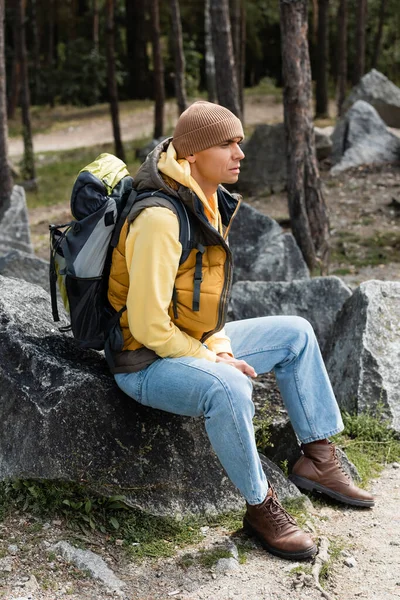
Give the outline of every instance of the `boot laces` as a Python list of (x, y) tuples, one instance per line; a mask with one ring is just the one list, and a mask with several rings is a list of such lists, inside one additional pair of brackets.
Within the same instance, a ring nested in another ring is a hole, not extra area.
[(295, 521), (286, 511), (277, 499), (278, 498), (271, 496), (268, 502), (270, 514), (278, 527), (281, 529), (286, 526), (290, 524), (291, 525), (296, 525)]
[(337, 453), (336, 446), (335, 448), (334, 444), (331, 444), (330, 448), (332, 453), (332, 456), (336, 464), (344, 475), (345, 475), (347, 479), (350, 479), (349, 475), (347, 473), (344, 468), (342, 463)]

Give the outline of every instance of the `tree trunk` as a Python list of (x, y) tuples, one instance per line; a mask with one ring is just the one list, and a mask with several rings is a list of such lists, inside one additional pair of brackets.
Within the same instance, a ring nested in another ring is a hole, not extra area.
[(379, 19), (377, 32), (374, 41), (374, 48), (371, 68), (376, 68), (378, 63), (381, 46), (383, 27), (385, 21), (385, 17), (387, 2), (387, 0), (381, 0), (380, 10), (379, 15)]
[(17, 25), (18, 21), (16, 17), (15, 8), (14, 6), (13, 13), (12, 27), (13, 35), (13, 54), (11, 72), (11, 79), (9, 89), (7, 110), (8, 118), (10, 119), (14, 118), (16, 109), (18, 105), (20, 97), (21, 73), (21, 66), (19, 60), (18, 50), (19, 44), (19, 37), (20, 33)]
[(237, 79), (239, 99), (241, 114), (244, 115), (244, 83), (245, 61), (246, 31), (246, 15), (244, 3), (244, 0), (231, 0), (230, 8), (231, 22), (232, 39)]
[(165, 98), (164, 75), (164, 68), (161, 50), (161, 45), (160, 41), (161, 37), (159, 11), (159, 0), (151, 0), (151, 17), (153, 38), (152, 42), (153, 54), (154, 78), (155, 114), (154, 112), (154, 139), (163, 136), (164, 130), (164, 110)]
[(33, 45), (33, 57), (34, 79), (34, 88), (33, 103), (38, 104), (41, 95), (40, 76), (41, 65), (40, 64), (40, 42), (38, 26), (37, 7), (37, 0), (31, 0), (32, 12), (32, 23)]
[(99, 11), (98, 0), (93, 0), (92, 4), (93, 16), (93, 33), (92, 31), (93, 39), (93, 45), (94, 49), (98, 54), (99, 48)]
[(307, 264), (311, 270), (319, 263), (322, 271), (327, 269), (329, 253), (328, 239), (329, 233), (328, 219), (317, 166), (311, 109), (312, 94), (311, 87), (311, 74), (307, 35), (307, 0), (280, 0), (284, 94), (284, 117), (287, 142), (287, 178), (289, 211), (293, 234), (302, 252)]
[(146, 0), (125, 0), (126, 14), (126, 20), (129, 25), (127, 28), (127, 64), (129, 75), (129, 93), (132, 98), (144, 99), (152, 96), (152, 88), (147, 51), (148, 33), (146, 18), (146, 9), (147, 5)]
[(316, 117), (323, 118), (328, 117), (328, 72), (329, 68), (328, 61), (329, 22), (329, 0), (318, 0), (318, 41), (317, 46), (318, 50), (316, 76)]
[(312, 41), (315, 46), (317, 44), (318, 28), (318, 0), (312, 0), (313, 9), (312, 12)]
[(217, 100), (215, 67), (215, 59), (212, 41), (211, 23), (210, 6), (210, 0), (205, 0), (205, 23), (204, 21), (205, 29), (205, 65), (208, 99), (211, 102), (215, 103)]
[(21, 171), (24, 179), (34, 181), (36, 178), (34, 157), (30, 113), (30, 95), (27, 58), (25, 26), (25, 0), (16, 0), (15, 4), (16, 8), (17, 26), (19, 30), (19, 36), (18, 55), (21, 68), (21, 106), (23, 129), (24, 152)]
[(230, 110), (241, 119), (241, 114), (238, 90), (237, 76), (234, 57), (229, 14), (229, 7), (228, 0), (211, 0), (211, 15), (212, 37), (215, 60), (216, 74), (216, 82), (218, 102)]
[(8, 133), (7, 114), (6, 91), (5, 53), (4, 27), (5, 13), (5, 7), (4, 0), (0, 0), (0, 179), (1, 183), (0, 190), (0, 221), (10, 205), (10, 198), (13, 185), (10, 168), (8, 162)]
[(179, 0), (170, 0), (171, 6), (171, 12), (172, 30), (175, 64), (175, 89), (179, 115), (186, 109), (187, 104), (185, 80), (185, 60), (183, 48), (183, 44), (181, 18), (180, 13)]
[(367, 0), (357, 0), (356, 17), (356, 47), (353, 80), (353, 84), (357, 85), (365, 72), (365, 34), (366, 22), (367, 4)]
[(109, 100), (114, 139), (115, 153), (121, 160), (125, 161), (125, 155), (120, 132), (119, 114), (118, 95), (116, 79), (115, 57), (114, 44), (114, 0), (106, 0), (106, 25), (107, 41), (106, 45), (107, 57), (108, 88), (109, 92)]
[(337, 22), (338, 26), (338, 50), (337, 54), (338, 68), (337, 93), (337, 113), (340, 117), (342, 113), (342, 107), (346, 96), (347, 80), (347, 36), (348, 14), (348, 7), (347, 0), (340, 0)]

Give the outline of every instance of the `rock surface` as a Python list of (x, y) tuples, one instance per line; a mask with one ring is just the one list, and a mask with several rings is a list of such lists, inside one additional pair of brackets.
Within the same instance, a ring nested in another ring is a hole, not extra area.
[(12, 477), (54, 480), (85, 481), (94, 488), (104, 493), (123, 493), (131, 505), (154, 514), (218, 513), (243, 507), (243, 499), (229, 481), (212, 450), (201, 419), (186, 418), (140, 406), (122, 393), (108, 374), (104, 359), (99, 353), (79, 350), (71, 337), (61, 334), (52, 323), (49, 295), (41, 288), (22, 281), (0, 276), (0, 480)]
[(334, 328), (330, 345), (326, 353), (326, 364), (339, 405), (347, 411), (360, 413), (370, 409), (374, 412), (380, 406), (394, 428), (400, 432), (400, 372), (398, 368), (398, 360), (400, 356), (400, 282), (368, 281), (360, 285), (345, 303)]
[(315, 141), (316, 154), (318, 160), (322, 160), (329, 157), (331, 153), (333, 145), (331, 138), (334, 128), (330, 126), (323, 128), (314, 127)]
[(338, 123), (332, 135), (333, 146), (332, 159), (334, 166), (330, 171), (334, 175), (347, 169), (364, 164), (369, 164), (393, 162), (400, 160), (400, 139), (388, 130), (385, 124), (373, 106), (362, 100), (358, 100)]
[(344, 303), (351, 295), (350, 289), (337, 277), (319, 277), (288, 282), (239, 281), (233, 286), (230, 303), (229, 318), (233, 320), (275, 315), (296, 315), (307, 319), (312, 324), (322, 351), (330, 337), (336, 318)]
[(0, 256), (4, 255), (14, 249), (31, 254), (33, 253), (33, 247), (31, 241), (27, 209), (24, 189), (19, 186), (14, 186), (11, 197), (10, 206), (4, 215), (0, 223)]
[(352, 91), (344, 104), (344, 110), (346, 110), (359, 100), (367, 102), (373, 106), (387, 125), (396, 128), (400, 128), (400, 89), (384, 75), (373, 68), (370, 72), (363, 76), (358, 85)]
[(286, 161), (286, 146), (284, 124), (280, 123), (275, 125), (270, 125), (264, 124), (256, 126), (253, 134), (250, 139), (246, 142), (245, 149), (246, 158), (241, 164), (241, 171), (237, 186), (238, 190), (252, 195), (261, 192), (272, 193), (276, 193), (285, 189), (287, 176)]
[(44, 289), (49, 292), (49, 262), (35, 256), (19, 250), (13, 250), (0, 257), (0, 275), (22, 279), (26, 281), (40, 286)]
[(64, 557), (67, 561), (76, 565), (79, 569), (89, 571), (94, 578), (99, 580), (111, 591), (121, 595), (122, 589), (126, 585), (123, 581), (119, 579), (107, 565), (103, 558), (89, 550), (84, 550), (75, 547), (65, 541), (60, 541), (49, 549)]
[(229, 241), (234, 257), (234, 281), (248, 280), (255, 281), (291, 281), (295, 279), (309, 278), (309, 272), (300, 250), (292, 234), (284, 233), (282, 229), (277, 222), (243, 202), (229, 232)]

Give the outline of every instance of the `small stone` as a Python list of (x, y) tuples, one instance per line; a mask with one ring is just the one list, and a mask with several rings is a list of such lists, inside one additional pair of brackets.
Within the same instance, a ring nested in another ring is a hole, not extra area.
[(15, 544), (11, 544), (8, 546), (8, 550), (9, 554), (14, 555), (16, 555), (19, 551), (19, 547)]
[(350, 554), (349, 550), (343, 549), (344, 550), (340, 550), (342, 551), (340, 552), (343, 557), (351, 557), (351, 552)]
[(200, 528), (200, 531), (202, 535), (206, 535), (207, 531), (209, 530), (209, 526), (204, 526)]
[(123, 539), (116, 539), (115, 541), (115, 545), (118, 546), (122, 546), (124, 541)]
[(352, 568), (357, 566), (357, 563), (354, 557), (352, 555), (344, 560), (344, 563), (347, 567)]
[(226, 574), (229, 571), (236, 570), (239, 568), (239, 564), (237, 560), (233, 558), (222, 558), (218, 560), (218, 561), (215, 568), (217, 572)]
[(400, 463), (396, 462), (395, 461), (392, 465), (393, 468), (395, 469), (399, 469), (400, 467)]

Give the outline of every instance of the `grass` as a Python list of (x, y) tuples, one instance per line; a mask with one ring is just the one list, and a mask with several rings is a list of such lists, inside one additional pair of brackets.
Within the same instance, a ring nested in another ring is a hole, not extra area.
[(342, 414), (345, 428), (343, 432), (333, 437), (333, 441), (345, 451), (348, 457), (355, 465), (361, 477), (360, 487), (365, 487), (370, 480), (378, 476), (387, 463), (400, 461), (400, 442), (398, 434), (390, 428), (382, 414), (382, 408), (378, 407), (376, 413), (368, 412), (358, 415)]
[(396, 231), (377, 231), (372, 236), (364, 237), (352, 232), (346, 231), (340, 231), (338, 234), (338, 240), (332, 248), (331, 258), (333, 262), (341, 264), (344, 269), (346, 264), (356, 267), (371, 266), (393, 262), (400, 262), (400, 233)]

